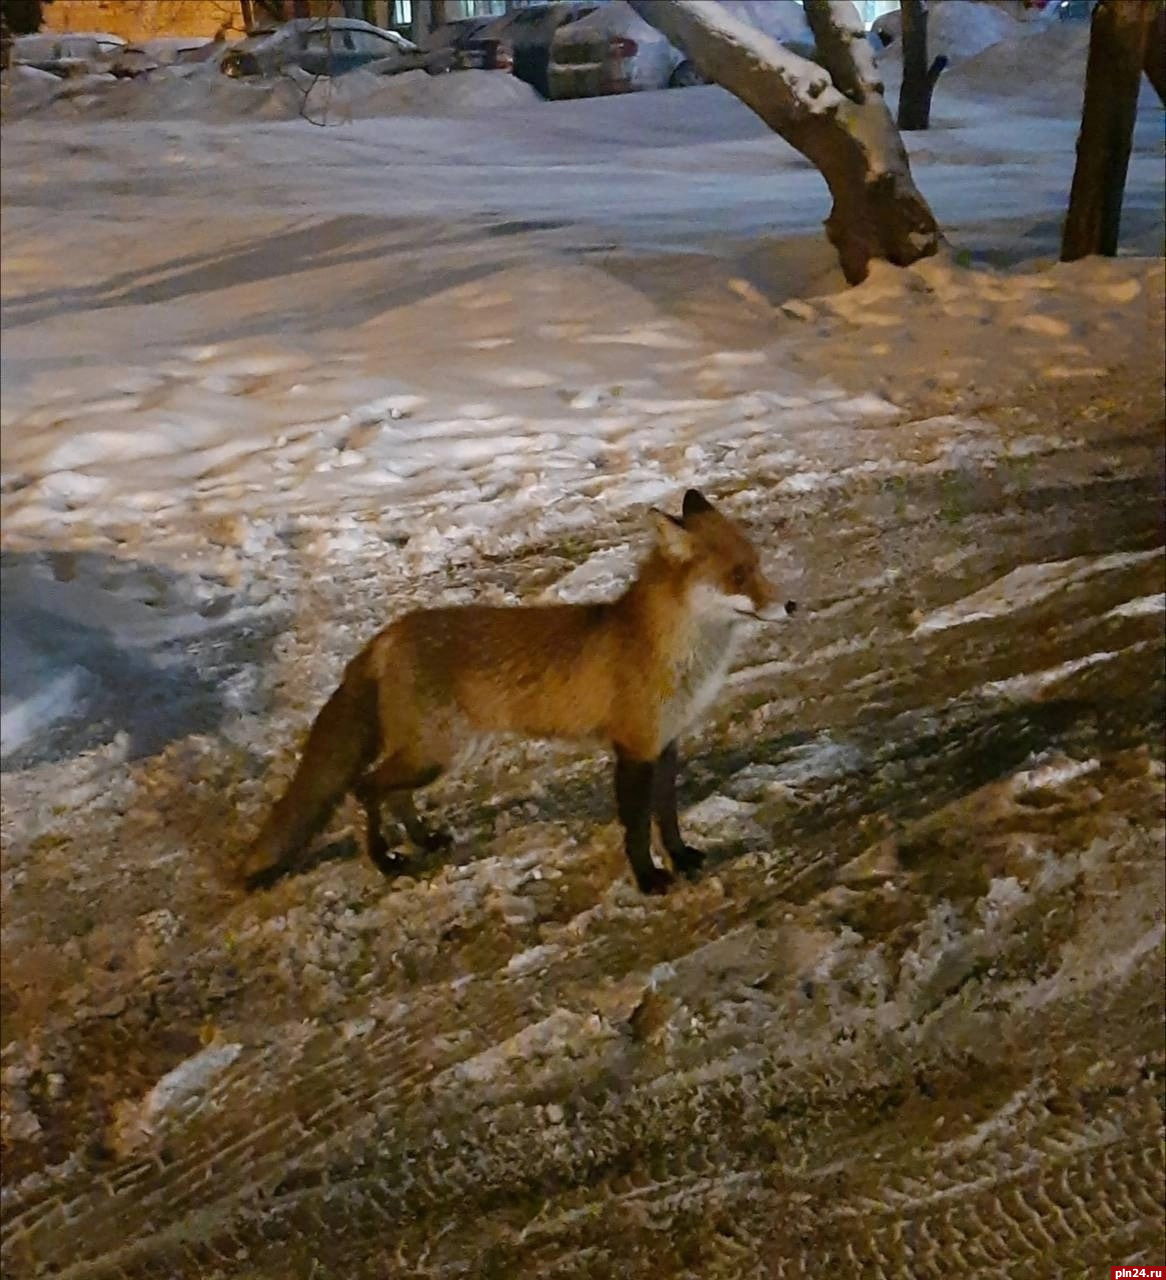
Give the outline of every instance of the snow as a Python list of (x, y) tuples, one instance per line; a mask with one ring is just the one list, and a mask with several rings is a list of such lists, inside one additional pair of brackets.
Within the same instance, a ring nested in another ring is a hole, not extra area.
[[(978, 0), (943, 0), (929, 7), (927, 34), (928, 57), (946, 56), (952, 66), (1006, 40), (1018, 40), (1028, 37), (1031, 29), (1001, 8)], [(881, 71), (893, 66), (901, 75), (901, 24), (898, 11), (881, 18), (877, 25), (895, 34), (893, 42), (879, 53), (877, 62)]]
[[(593, 527), (600, 495), (607, 518), (670, 499), (678, 487), (771, 469), (777, 491), (804, 503), (856, 482), (1055, 452), (1065, 443), (1041, 431), (1003, 441), (966, 413), (903, 424), (895, 384), (930, 376), (951, 387), (990, 377), (1003, 359), (1051, 378), (1095, 379), (1091, 337), (1136, 325), (1162, 286), (1161, 265), (1134, 259), (1005, 269), (981, 259), (1056, 218), (1068, 191), (1075, 123), (1072, 113), (993, 119), (986, 100), (943, 99), (934, 131), (909, 138), (916, 173), (954, 244), (970, 244), (975, 266), (940, 257), (906, 271), (877, 267), (862, 288), (844, 291), (817, 226), (827, 202), (819, 176), (717, 88), (567, 104), (531, 104), (525, 86), (489, 72), (367, 84), (354, 73), (333, 86), (357, 113), (395, 112), (317, 131), (284, 102), (290, 122), (252, 120), (239, 132), (203, 122), (237, 116), (240, 84), (203, 67), (107, 87), (98, 101), (6, 125), (3, 507), (6, 547), (28, 554), (56, 545), (124, 558), (139, 549), (181, 571), (180, 600), (136, 606), (113, 581), (47, 585), (39, 607), (164, 670), (163, 645), (258, 619), (254, 572), (295, 552), (321, 568), (344, 556), (418, 578), (528, 540)], [(6, 665), (3, 750), (24, 749), (36, 724), (84, 714), (95, 674), (72, 639)], [(1148, 115), (1131, 166), (1126, 227), (1151, 244), (1163, 202)], [(625, 544), (565, 576), (557, 594), (576, 600), (626, 582), (639, 548)], [(813, 363), (812, 341), (847, 334), (868, 389), (849, 395)], [(67, 174), (36, 162), (65, 126), (73, 139)], [(707, 341), (702, 308), (729, 319), (736, 342)], [(1055, 32), (1000, 43), (1031, 59)], [(1048, 570), (1016, 570), (1003, 591), (1035, 588)], [(764, 262), (740, 257), (740, 240), (769, 234)], [(140, 210), (118, 202), (126, 182), (152, 193)], [(5, 78), (5, 103), (27, 89), (28, 69)], [(797, 358), (775, 361), (758, 323)], [(30, 561), (28, 595), (45, 575)], [(488, 125), (469, 117), (503, 105)]]
[(241, 120), (304, 120), (315, 125), (333, 127), (353, 120), (402, 115), (461, 117), (531, 105), (538, 98), (533, 88), (507, 74), (473, 70), (445, 76), (431, 76), (420, 70), (387, 77), (359, 69), (337, 78), (315, 77), (294, 67), (277, 79), (252, 81), (227, 77), (212, 62), (161, 67), (146, 75), (127, 80), (98, 75), (62, 81), (53, 76), (53, 86), (29, 77), (30, 68), (21, 68), (22, 76), (5, 84), (3, 115), (8, 120), (32, 112), (68, 119), (198, 120), (225, 125)]
[(845, 36), (858, 74), (859, 82), (866, 91), (880, 93), (883, 87), (883, 78), (876, 65), (874, 50), (867, 37), (866, 29), (855, 6), (851, 4), (831, 6), (831, 20), (836, 29)]
[[(828, 1231), (865, 1216), (835, 1169), (839, 1116), (863, 1126), (850, 1169), (892, 1165), (884, 1200), (926, 1198), (989, 1176), (964, 1158), (1011, 1170), (1061, 1148), (1045, 1106), (1027, 1154), (996, 1145), (1030, 1123), (1030, 1081), (1074, 1076), (1099, 1040), (1134, 1054), (1147, 986), (1125, 1000), (1119, 983), (1147, 972), (1160, 938), (1160, 768), (1140, 720), (1145, 674), (1162, 656), (1155, 418), (1163, 288), (1160, 108), (1142, 103), (1118, 259), (1055, 263), (1077, 128), (1068, 58), (1035, 100), (989, 83), (981, 57), (1039, 70), (1043, 35), (1024, 35), (1024, 63), (1008, 38), (942, 78), (933, 130), (906, 142), (953, 253), (845, 290), (820, 226), (829, 195), (806, 163), (715, 87), (555, 105), (512, 98), (507, 77), (362, 86), (317, 129), (285, 86), (246, 110), (213, 78), (86, 86), (80, 99), (9, 112), (44, 81), (21, 74), (4, 79), (2, 561), (5, 983), (4, 1134), (21, 1248), (59, 1268), (94, 1269), (115, 1248), (164, 1270), (162, 1232), (239, 1239), (249, 1273), (268, 1275), (260, 1233), (322, 1203), (308, 1172), (326, 1179), (337, 1240), (352, 1171), (425, 1156), (444, 1230), (412, 1253), (413, 1191), (368, 1200), (417, 1274), (472, 1274), (505, 1188), (504, 1147), (550, 1190), (532, 1238), (592, 1209), (596, 1165), (629, 1171), (630, 1197), (704, 1210), (756, 1174), (755, 1149), (731, 1169), (734, 1116), (795, 1117), (798, 1161), (845, 1201)], [(455, 851), (386, 882), (353, 853), (352, 813), (338, 813), (314, 867), (242, 900), (217, 879), (290, 771), (300, 733), (361, 643), (405, 608), (454, 602), (605, 599), (627, 582), (650, 539), (649, 505), (672, 510), (693, 483), (745, 520), (797, 617), (756, 635), (702, 733), (683, 744), (682, 823), (709, 848), (707, 871), (657, 900), (636, 893), (619, 848), (606, 759), (541, 744), (496, 743), (485, 768), (448, 777), (423, 803), (449, 811)], [(641, 1146), (667, 1156), (656, 1183), (640, 1182), (629, 1111), (642, 1102), (664, 1125)], [(899, 1093), (944, 1134), (939, 1144), (872, 1110)], [(1048, 1054), (1001, 1087), (989, 1065), (1000, 1044)], [(921, 1095), (916, 1069), (956, 1063), (954, 1106)], [(490, 1157), (456, 1182), (445, 1143)], [(709, 1158), (708, 1173), (672, 1164), (672, 1141)], [(688, 1103), (726, 1089), (723, 1112)], [(94, 1138), (116, 1158), (92, 1173)], [(555, 1268), (550, 1251), (514, 1274)]]
[(1049, 689), (1061, 684), (1077, 673), (1095, 666), (1113, 661), (1120, 655), (1115, 651), (1098, 651), (1058, 664), (1053, 667), (1031, 672), (984, 684), (979, 691), (983, 696), (1008, 699), (1020, 702), (1033, 700)]
[(998, 617), (1039, 603), (1055, 593), (1082, 583), (1091, 576), (1163, 558), (1160, 549), (1143, 552), (1118, 553), (1097, 557), (1084, 557), (1066, 561), (1019, 566), (999, 580), (946, 608), (930, 614), (919, 623), (913, 634), (920, 636), (936, 631)]
[[(947, 90), (965, 96), (990, 94), (1006, 101), (1017, 97), (1054, 98), (1079, 108), (1082, 95), (1089, 38), (1089, 23), (1058, 23), (1043, 29), (1021, 23), (1014, 28), (1001, 27), (1000, 38), (987, 41), (978, 51), (969, 45), (965, 51), (971, 54), (944, 73), (938, 94)], [(987, 11), (982, 18), (993, 11), (989, 6), (982, 6)], [(1039, 64), (1040, 74), (1034, 74)]]
[(1107, 612), (1106, 617), (1121, 617), (1162, 616), (1166, 615), (1166, 593), (1160, 592), (1152, 595), (1142, 596), (1123, 602)]
[(163, 1076), (139, 1103), (122, 1102), (118, 1107), (112, 1136), (115, 1148), (122, 1155), (132, 1152), (154, 1140), (160, 1129), (174, 1112), (196, 1105), (212, 1081), (229, 1067), (244, 1049), (240, 1043), (213, 1043)]
[(1013, 784), (1019, 792), (1049, 788), (1054, 788), (1095, 772), (1100, 767), (1097, 758), (1081, 761), (1064, 757), (1048, 761), (1028, 770), (1023, 770), (1012, 777)]

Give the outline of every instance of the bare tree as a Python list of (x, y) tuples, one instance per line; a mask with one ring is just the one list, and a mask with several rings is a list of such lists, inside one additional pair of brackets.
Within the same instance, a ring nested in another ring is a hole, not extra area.
[(948, 60), (942, 56), (936, 57), (929, 67), (927, 57), (927, 35), (928, 9), (926, 0), (902, 0), (901, 8), (903, 72), (898, 106), (897, 123), (900, 131), (928, 130), (932, 97), (936, 83)]
[(636, 12), (680, 47), (705, 76), (730, 91), (820, 170), (833, 196), (833, 207), (826, 221), (827, 236), (837, 251), (847, 282), (859, 283), (867, 276), (872, 258), (906, 265), (937, 252), (941, 239), (934, 215), (913, 182), (905, 149), (888, 109), (861, 20), (850, 0), (804, 0), (822, 66), (800, 57), (763, 32), (733, 17), (716, 0), (629, 0)]
[(1162, 9), (1161, 0), (1100, 0), (1092, 16), (1082, 121), (1077, 146), (1077, 158), (1062, 244), (1062, 261), (1071, 261), (1093, 254), (1116, 255), (1123, 198), (1142, 70), (1152, 74), (1148, 43)]
[(248, 27), (253, 24), (256, 17), (261, 13), (274, 22), (283, 22), (288, 19), (289, 14), (284, 0), (251, 0), (252, 20)]
[(52, 0), (0, 0), (0, 8), (9, 36), (36, 33), (43, 24), (45, 6), (52, 3)]

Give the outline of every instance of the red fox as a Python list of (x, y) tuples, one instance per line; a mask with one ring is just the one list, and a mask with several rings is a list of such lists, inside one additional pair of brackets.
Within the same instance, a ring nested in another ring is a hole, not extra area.
[(241, 872), (249, 888), (268, 883), (302, 852), (346, 794), (353, 792), (366, 813), (368, 855), (386, 875), (401, 869), (381, 830), (381, 806), (387, 804), (415, 845), (432, 851), (450, 844), (448, 834), (427, 828), (417, 813), (411, 793), (440, 777), (474, 741), (495, 734), (610, 742), (615, 751), (615, 798), (629, 863), (641, 892), (664, 893), (674, 875), (656, 866), (651, 855), (652, 820), (676, 871), (698, 870), (704, 855), (683, 841), (676, 811), (677, 739), (709, 708), (727, 676), (741, 622), (792, 615), (796, 603), (780, 604), (778, 592), (762, 571), (758, 554), (741, 527), (695, 490), (687, 491), (680, 519), (653, 509), (656, 543), (628, 589), (613, 602), (510, 607), (461, 606), (418, 611), (401, 617), (377, 634), (352, 661), (309, 732), (297, 772), (246, 855)]

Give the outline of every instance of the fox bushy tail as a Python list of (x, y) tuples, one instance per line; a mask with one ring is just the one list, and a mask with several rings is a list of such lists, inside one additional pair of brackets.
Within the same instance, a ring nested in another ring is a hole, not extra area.
[(359, 658), (347, 670), (341, 683), (325, 704), (310, 729), (296, 772), (247, 852), (241, 869), (244, 882), (250, 886), (261, 884), (293, 860), (323, 828), (340, 801), (377, 757), (380, 739), (376, 684)]

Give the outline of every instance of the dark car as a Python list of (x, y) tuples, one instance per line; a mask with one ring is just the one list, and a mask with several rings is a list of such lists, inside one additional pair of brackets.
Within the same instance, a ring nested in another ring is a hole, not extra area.
[(536, 89), (544, 97), (551, 97), (549, 74), (552, 43), (559, 28), (592, 13), (599, 6), (594, 3), (577, 3), (567, 2), (532, 5), (495, 19), (478, 33), (477, 39), (496, 39), (511, 47), (513, 59), (513, 74)]
[(295, 67), (311, 75), (338, 76), (361, 67), (386, 75), (420, 68), (435, 73), (449, 69), (449, 55), (424, 51), (400, 34), (357, 19), (293, 19), (269, 33), (256, 34), (234, 45), (222, 58), (220, 69), (230, 77), (273, 76)]
[(428, 51), (448, 50), (453, 68), (461, 70), (467, 69), (512, 71), (513, 67), (513, 51), (509, 42), (501, 35), (487, 31), (496, 20), (492, 15), (455, 19), (440, 26), (425, 39), (422, 46)]
[(1091, 21), (1095, 0), (1061, 0), (1060, 4), (1056, 6), (1056, 18), (1061, 21)]

